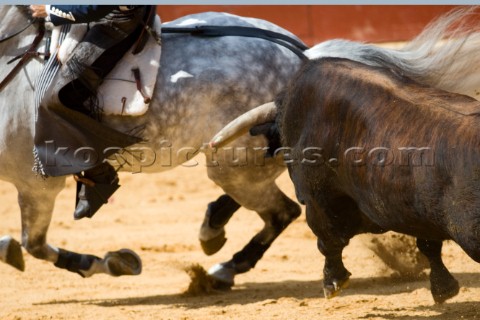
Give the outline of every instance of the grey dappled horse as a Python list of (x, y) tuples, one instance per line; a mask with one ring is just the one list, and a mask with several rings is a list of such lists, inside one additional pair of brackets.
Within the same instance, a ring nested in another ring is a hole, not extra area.
[[(138, 146), (142, 154), (140, 162), (121, 156), (116, 159), (125, 171), (160, 172), (177, 166), (199, 151), (212, 135), (233, 118), (264, 102), (272, 100), (300, 64), (300, 58), (291, 51), (270, 41), (248, 37), (235, 36), (204, 38), (181, 34), (162, 35), (162, 48), (161, 67), (150, 109), (145, 115), (138, 117), (104, 116), (102, 122), (122, 132), (142, 127), (141, 135), (147, 142)], [(14, 184), (17, 189), (22, 221), (22, 245), (32, 256), (49, 261), (62, 268), (88, 276), (98, 273), (115, 275), (140, 273), (140, 259), (130, 250), (109, 253), (103, 259), (90, 255), (78, 254), (47, 244), (46, 237), (56, 196), (64, 186), (64, 177), (41, 179), (32, 172), (33, 161), (32, 152), (35, 108), (33, 103), (35, 82), (42, 68), (41, 59), (32, 59), (0, 93), (2, 111), (0, 135), (0, 177)], [(223, 225), (240, 205), (257, 212), (265, 222), (265, 226), (241, 252), (237, 253), (230, 263), (227, 284), (232, 286), (234, 273), (244, 272), (253, 267), (280, 232), (301, 213), (300, 207), (281, 192), (274, 181), (285, 168), (266, 158), (264, 165), (252, 164), (245, 166), (218, 159), (219, 165), (206, 167), (209, 177), (227, 193), (211, 205), (209, 217), (219, 211), (222, 215), (218, 225), (208, 223), (203, 229), (202, 240), (218, 239), (223, 244)], [(196, 23), (259, 27), (294, 36), (286, 31), (266, 21), (243, 18), (223, 13), (203, 13), (181, 18), (165, 25), (186, 27)], [(37, 27), (33, 25), (18, 35), (0, 44), (0, 75), (3, 80), (10, 68), (6, 67), (7, 61), (20, 54), (31, 44), (37, 32)], [(0, 35), (17, 31), (27, 24), (28, 17), (21, 7), (0, 6)], [(0, 258), (16, 268), (24, 269), (20, 245), (9, 235), (0, 241)], [(242, 147), (265, 147), (264, 137), (246, 137), (237, 144)], [(146, 164), (151, 153), (155, 155), (156, 162)], [(212, 251), (219, 250), (219, 244)]]

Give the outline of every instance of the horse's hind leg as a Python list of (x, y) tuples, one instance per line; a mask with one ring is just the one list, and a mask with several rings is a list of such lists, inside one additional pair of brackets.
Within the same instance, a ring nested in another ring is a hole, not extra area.
[(22, 245), (30, 254), (36, 258), (52, 262), (56, 267), (77, 273), (84, 277), (88, 277), (96, 273), (106, 273), (114, 276), (139, 274), (141, 271), (141, 262), (138, 256), (130, 250), (125, 249), (115, 252), (108, 252), (103, 259), (92, 255), (75, 253), (49, 245), (46, 241), (47, 232), (51, 220), (55, 199), (58, 193), (64, 187), (64, 179), (60, 178), (49, 178), (44, 181), (34, 181), (30, 184), (17, 185), (18, 195), (18, 201), (21, 209), (22, 225)]
[(229, 220), (238, 209), (240, 206), (237, 202), (228, 195), (224, 194), (215, 201), (208, 204), (208, 207), (200, 231), (199, 238), (204, 254), (211, 255), (217, 252), (222, 248), (226, 241), (224, 225), (225, 227)]
[(263, 220), (265, 224), (261, 231), (257, 233), (245, 247), (234, 255), (231, 260), (214, 266), (209, 270), (209, 274), (218, 281), (219, 287), (233, 286), (235, 274), (243, 273), (253, 268), (280, 233), (296, 218), (301, 214), (300, 206), (295, 202), (287, 197), (277, 186), (274, 180), (283, 169), (279, 167), (265, 166), (263, 167), (241, 167), (215, 168), (209, 168), (209, 177), (219, 185), (235, 201), (246, 208), (257, 212)]
[(0, 239), (0, 261), (2, 261), (21, 271), (24, 271), (25, 267), (20, 243), (14, 239), (10, 236), (5, 236)]

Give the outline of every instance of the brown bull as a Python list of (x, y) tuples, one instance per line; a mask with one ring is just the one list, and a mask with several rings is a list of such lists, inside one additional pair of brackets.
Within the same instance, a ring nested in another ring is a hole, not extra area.
[[(324, 276), (324, 290), (327, 297), (333, 297), (347, 282), (351, 273), (343, 266), (342, 251), (352, 237), (365, 232), (379, 233), (391, 230), (416, 236), (418, 249), (427, 256), (431, 266), (430, 283), (434, 300), (440, 303), (456, 295), (459, 290), (458, 283), (443, 264), (441, 257), (442, 240), (451, 239), (458, 243), (473, 260), (480, 261), (480, 103), (472, 98), (423, 86), (390, 69), (372, 67), (345, 59), (328, 58), (309, 62), (301, 70), (276, 102), (278, 130), (284, 146), (288, 146), (285, 157), (298, 197), (306, 206), (308, 224), (318, 238), (318, 248), (325, 257)], [(268, 104), (259, 108), (255, 117), (263, 122), (273, 118), (275, 105)], [(265, 110), (269, 116), (263, 116)]]

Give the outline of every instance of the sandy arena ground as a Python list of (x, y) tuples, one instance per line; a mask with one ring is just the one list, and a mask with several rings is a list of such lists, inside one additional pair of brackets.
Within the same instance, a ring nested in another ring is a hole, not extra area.
[[(0, 264), (0, 319), (70, 319), (290, 319), (469, 319), (480, 318), (480, 279), (477, 273), (480, 267), (468, 257), (453, 243), (447, 244), (443, 252), (446, 265), (461, 284), (460, 294), (443, 305), (435, 305), (429, 291), (429, 283), (426, 277), (416, 280), (398, 279), (386, 265), (367, 248), (361, 238), (355, 238), (344, 253), (346, 267), (353, 273), (349, 287), (339, 296), (330, 300), (324, 299), (321, 285), (323, 258), (316, 248), (316, 241), (306, 224), (304, 214), (283, 233), (253, 270), (246, 274), (238, 276), (233, 290), (194, 297), (183, 295), (191, 280), (183, 269), (197, 262), (207, 268), (218, 262), (226, 261), (249, 240), (262, 224), (255, 213), (242, 209), (234, 216), (227, 227), (228, 240), (224, 248), (214, 256), (208, 257), (203, 254), (197, 240), (197, 235), (207, 203), (215, 199), (223, 192), (207, 178), (202, 166), (193, 168), (178, 168), (170, 172), (152, 175), (127, 173), (121, 175), (122, 186), (107, 205), (92, 220), (73, 221), (72, 216), (74, 196), (73, 180), (68, 179), (67, 187), (58, 197), (48, 238), (50, 243), (75, 251), (101, 256), (108, 251), (127, 247), (137, 252), (143, 259), (143, 274), (136, 276), (114, 278), (106, 275), (98, 275), (85, 279), (73, 273), (58, 269), (49, 263), (37, 260), (25, 253), (26, 271), (22, 273), (4, 264)], [(2, 182), (0, 186), (1, 215), (2, 221), (0, 235), (8, 234), (20, 239), (20, 218), (14, 187)], [(279, 179), (280, 186), (293, 198), (293, 188), (286, 174)]]

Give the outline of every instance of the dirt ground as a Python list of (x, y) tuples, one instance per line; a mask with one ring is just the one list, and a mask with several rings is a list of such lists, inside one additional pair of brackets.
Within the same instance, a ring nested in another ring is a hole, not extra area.
[[(425, 276), (418, 280), (399, 278), (365, 245), (365, 239), (355, 238), (344, 253), (346, 267), (353, 273), (350, 286), (334, 299), (326, 300), (323, 296), (321, 280), (322, 276), (323, 258), (316, 248), (316, 241), (306, 224), (304, 214), (283, 233), (253, 270), (236, 278), (236, 285), (231, 291), (191, 297), (183, 294), (191, 281), (183, 269), (197, 262), (207, 269), (215, 263), (228, 260), (232, 254), (244, 246), (262, 224), (255, 213), (242, 209), (234, 216), (227, 227), (228, 240), (224, 248), (214, 256), (208, 257), (201, 252), (197, 237), (206, 204), (220, 195), (222, 191), (207, 179), (203, 167), (180, 168), (161, 174), (121, 174), (122, 186), (107, 205), (91, 220), (74, 221), (72, 217), (74, 193), (73, 182), (70, 178), (66, 188), (58, 197), (48, 239), (50, 243), (75, 251), (103, 256), (107, 251), (128, 248), (137, 252), (143, 260), (142, 275), (116, 278), (105, 275), (98, 275), (85, 279), (73, 273), (58, 269), (49, 263), (37, 260), (25, 253), (26, 271), (22, 273), (4, 264), (0, 264), (0, 319), (136, 319), (395, 319), (469, 319), (480, 318), (480, 279), (477, 274), (480, 267), (451, 242), (442, 250), (446, 265), (461, 284), (460, 294), (443, 305), (435, 305), (429, 291), (429, 282)], [(1, 218), (1, 235), (9, 234), (20, 239), (20, 217), (13, 186), (2, 182), (0, 186)], [(286, 174), (279, 178), (279, 185), (293, 198), (293, 188)]]

